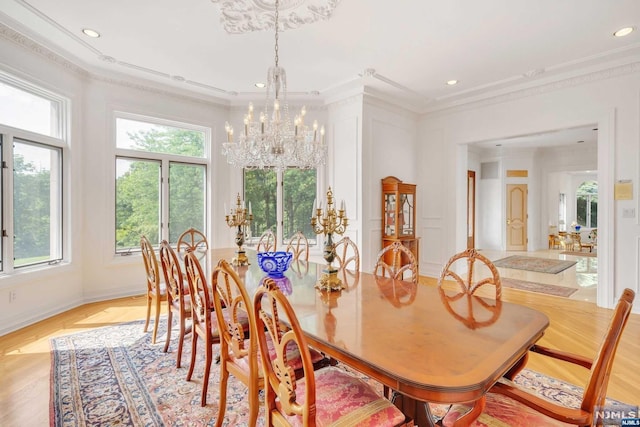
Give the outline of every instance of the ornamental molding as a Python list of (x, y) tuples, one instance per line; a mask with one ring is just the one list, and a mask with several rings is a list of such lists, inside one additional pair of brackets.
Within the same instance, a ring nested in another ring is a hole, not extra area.
[(0, 37), (16, 44), (25, 49), (30, 51), (63, 68), (79, 76), (85, 77), (89, 76), (89, 72), (85, 69), (68, 60), (57, 53), (45, 47), (39, 43), (8, 26), (0, 22)]
[[(211, 0), (212, 3), (219, 5), (221, 14), (220, 21), (224, 30), (230, 34), (241, 34), (249, 32), (274, 29), (275, 15), (275, 0)], [(279, 7), (279, 23), (281, 28), (285, 30), (298, 28), (303, 25), (330, 19), (340, 0), (281, 0)]]

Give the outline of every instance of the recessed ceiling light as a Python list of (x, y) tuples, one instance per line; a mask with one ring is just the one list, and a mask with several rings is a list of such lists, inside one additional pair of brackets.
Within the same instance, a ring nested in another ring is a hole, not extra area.
[(446, 82), (446, 84), (452, 86), (457, 84), (458, 82), (458, 80), (450, 80)]
[(265, 87), (265, 83), (259, 82), (257, 83), (255, 83), (255, 87), (259, 88), (263, 88)]
[(579, 144), (584, 143), (584, 140), (580, 140), (576, 142)]
[(503, 145), (499, 143), (494, 146), (499, 147)]
[(86, 36), (94, 38), (98, 38), (100, 37), (100, 33), (95, 30), (87, 28), (85, 28), (81, 30)]
[(622, 28), (613, 33), (614, 36), (619, 37), (623, 37), (629, 34), (634, 31), (634, 27), (624, 27), (626, 28)]

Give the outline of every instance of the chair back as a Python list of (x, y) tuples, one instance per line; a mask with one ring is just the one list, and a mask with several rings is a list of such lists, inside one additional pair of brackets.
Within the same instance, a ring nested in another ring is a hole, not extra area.
[(360, 271), (360, 259), (358, 247), (347, 235), (335, 244), (334, 248), (339, 269), (350, 269), (356, 271)]
[(415, 257), (411, 251), (399, 241), (396, 241), (385, 247), (378, 253), (377, 260), (374, 271), (374, 275), (378, 276), (387, 277), (398, 280), (406, 280), (418, 283), (417, 263)]
[(291, 252), (293, 255), (292, 260), (295, 261), (301, 260), (308, 261), (309, 257), (309, 244), (308, 240), (304, 234), (301, 231), (297, 231), (291, 238), (286, 248), (286, 252)]
[(276, 251), (277, 245), (275, 234), (270, 230), (266, 230), (261, 236), (256, 247), (256, 252), (261, 252)]
[(185, 283), (178, 256), (170, 245), (166, 239), (161, 242), (160, 253), (160, 260), (164, 275), (168, 296), (169, 302), (174, 301), (180, 301), (180, 305), (181, 309), (184, 308), (184, 301), (183, 297), (188, 293), (188, 284), (185, 288)]
[(630, 315), (635, 295), (634, 291), (627, 288), (623, 292), (618, 301), (607, 331), (605, 335), (591, 367), (589, 380), (584, 391), (581, 409), (588, 412), (593, 412), (595, 406), (603, 406), (605, 402), (608, 383), (611, 372), (616, 351), (623, 331)]
[(212, 331), (212, 326), (210, 313), (214, 306), (210, 289), (207, 282), (206, 276), (203, 271), (200, 263), (194, 252), (187, 252), (184, 257), (185, 273), (187, 277), (191, 302), (191, 307), (192, 313), (191, 315), (194, 328), (200, 328), (206, 331)]
[[(444, 281), (449, 278), (454, 280), (457, 284), (460, 291), (471, 296), (480, 288), (486, 285), (493, 285), (495, 290), (494, 299), (501, 300), (501, 279), (498, 271), (494, 264), (486, 257), (479, 253), (474, 249), (468, 249), (452, 256), (442, 270), (438, 280), (438, 287), (442, 287)], [(478, 281), (473, 280), (476, 272), (476, 261), (481, 269), (488, 272), (488, 276)], [(462, 269), (459, 261), (466, 261), (466, 278), (463, 278), (456, 270), (461, 271)]]
[(148, 294), (160, 295), (160, 289), (161, 281), (157, 259), (154, 249), (149, 240), (143, 234), (140, 241), (141, 249), (146, 274), (147, 286), (147, 290)]
[(200, 231), (192, 227), (184, 232), (180, 235), (177, 244), (177, 248), (178, 252), (186, 251), (201, 250), (205, 250), (209, 248), (208, 242), (206, 236)]
[[(293, 309), (287, 299), (272, 279), (267, 277), (254, 295), (253, 304), (255, 322), (260, 354), (265, 380), (265, 408), (267, 420), (267, 425), (289, 425), (286, 417), (299, 414), (303, 426), (315, 426), (316, 410), (315, 377), (310, 352), (305, 338)], [(296, 374), (294, 369), (287, 357), (287, 345), (290, 351), (293, 344), (298, 348), (301, 359), (304, 378), (304, 390), (297, 390)], [(271, 357), (267, 343), (267, 335), (272, 342), (274, 349)], [(280, 401), (277, 406), (276, 400)], [(305, 397), (299, 400), (301, 396)]]
[[(218, 322), (221, 345), (220, 353), (222, 361), (234, 363), (241, 359), (245, 358), (249, 367), (250, 381), (253, 386), (252, 391), (258, 387), (258, 367), (257, 342), (254, 332), (255, 328), (253, 319), (252, 302), (242, 281), (235, 270), (225, 259), (221, 259), (214, 270), (211, 277), (211, 284), (213, 291), (213, 300)], [(248, 335), (248, 347), (244, 343)], [(247, 329), (247, 317), (250, 321)]]

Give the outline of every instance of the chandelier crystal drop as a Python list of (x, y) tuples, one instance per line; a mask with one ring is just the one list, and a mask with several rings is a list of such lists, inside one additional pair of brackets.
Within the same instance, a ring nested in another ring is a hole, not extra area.
[(264, 109), (257, 117), (251, 102), (245, 115), (241, 134), (234, 141), (234, 129), (228, 122), (224, 125), (228, 140), (223, 143), (222, 153), (226, 156), (227, 162), (235, 167), (247, 169), (259, 169), (270, 168), (281, 172), (288, 168), (313, 169), (325, 163), (327, 152), (324, 136), (324, 126), (318, 127), (317, 120), (310, 126), (305, 122), (306, 110), (304, 105), (291, 123), (287, 101), (287, 86), (285, 69), (278, 65), (278, 39), (279, 33), (278, 14), (279, 0), (275, 1), (275, 66), (269, 68), (266, 86), (266, 101)]

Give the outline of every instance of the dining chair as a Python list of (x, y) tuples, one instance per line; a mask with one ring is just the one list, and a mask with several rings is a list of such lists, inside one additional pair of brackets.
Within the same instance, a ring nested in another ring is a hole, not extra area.
[[(220, 332), (220, 385), (219, 410), (216, 422), (217, 427), (221, 426), (225, 416), (228, 378), (230, 374), (247, 386), (249, 390), (249, 425), (254, 426), (257, 420), (260, 404), (258, 397), (260, 390), (264, 389), (264, 378), (262, 366), (260, 362), (254, 315), (252, 308), (253, 303), (240, 277), (236, 271), (225, 259), (221, 259), (212, 273), (211, 281), (214, 305)], [(302, 376), (302, 361), (299, 352), (295, 346), (291, 345), (287, 348), (287, 358), (293, 367), (297, 377)], [(321, 353), (311, 348), (311, 358), (314, 369), (318, 369), (328, 364), (329, 360)], [(275, 352), (272, 343), (267, 340), (269, 353)]]
[[(438, 287), (442, 288), (446, 280), (451, 279), (457, 284), (458, 291), (471, 295), (484, 286), (491, 287), (490, 294), (496, 301), (501, 299), (502, 286), (499, 272), (491, 260), (481, 254), (475, 249), (468, 249), (452, 256), (444, 266), (438, 279)], [(477, 273), (487, 276), (479, 280), (475, 280)], [(460, 263), (466, 262), (466, 268)], [(463, 275), (458, 274), (463, 271)]]
[(155, 308), (155, 314), (152, 337), (152, 343), (155, 345), (161, 311), (161, 302), (167, 298), (167, 294), (165, 285), (161, 280), (157, 259), (154, 248), (146, 237), (142, 234), (140, 242), (146, 276), (147, 290), (147, 306), (146, 319), (144, 328), (144, 332), (147, 332), (150, 320), (152, 304)]
[(200, 231), (192, 227), (189, 228), (179, 236), (177, 244), (177, 251), (180, 252), (190, 250), (205, 250), (209, 248), (208, 242), (206, 236)]
[(383, 248), (378, 254), (376, 264), (374, 268), (374, 275), (379, 276), (392, 278), (398, 280), (407, 280), (418, 284), (418, 279), (417, 262), (412, 252), (398, 240)]
[[(609, 325), (594, 359), (564, 351), (553, 349), (536, 344), (529, 349), (532, 352), (561, 361), (578, 365), (591, 370), (583, 392), (580, 407), (567, 407), (551, 401), (513, 382), (514, 377), (526, 366), (527, 355), (504, 377), (499, 380), (490, 390), (484, 411), (485, 416), (507, 423), (517, 421), (508, 417), (517, 417), (518, 425), (551, 425), (554, 421), (581, 426), (601, 425), (597, 420), (596, 407), (604, 407), (608, 384), (617, 348), (631, 311), (635, 294), (631, 289), (625, 289), (619, 299)], [(455, 420), (466, 411), (464, 406), (455, 405), (444, 419), (444, 425), (452, 425)]]
[(190, 251), (185, 254), (184, 259), (185, 273), (189, 287), (189, 294), (191, 301), (192, 337), (191, 359), (188, 373), (187, 374), (187, 381), (191, 380), (195, 365), (198, 337), (204, 339), (205, 355), (205, 367), (202, 385), (201, 400), (201, 406), (205, 406), (210, 372), (213, 359), (213, 345), (220, 343), (220, 336), (217, 318), (217, 314), (214, 311), (214, 303), (212, 297), (212, 291), (209, 286), (201, 265), (194, 251)]
[[(406, 419), (403, 413), (363, 380), (338, 367), (328, 366), (314, 371), (307, 342), (296, 316), (287, 298), (279, 289), (272, 279), (266, 278), (254, 295), (253, 304), (254, 315), (262, 365), (265, 377), (265, 413), (267, 426), (297, 426), (350, 425), (393, 426), (412, 425), (412, 421)], [(288, 346), (293, 344), (298, 348), (301, 358), (304, 375), (297, 379), (291, 361), (287, 357)], [(270, 339), (275, 351), (270, 352), (267, 343)]]
[(174, 312), (178, 317), (179, 328), (178, 349), (176, 367), (180, 369), (185, 334), (187, 334), (186, 321), (191, 318), (191, 302), (188, 284), (184, 279), (180, 261), (174, 250), (166, 240), (162, 240), (160, 250), (160, 260), (164, 275), (167, 292), (167, 305), (168, 309), (166, 342), (163, 351), (167, 353), (170, 343)]
[(258, 252), (277, 251), (277, 244), (275, 235), (272, 230), (266, 230), (261, 236), (258, 242), (256, 247), (256, 251)]
[(212, 274), (211, 281), (214, 309), (219, 327), (220, 343), (220, 384), (219, 409), (215, 426), (220, 427), (224, 419), (226, 409), (227, 387), (228, 379), (230, 373), (248, 387), (249, 409), (249, 425), (253, 427), (256, 423), (260, 404), (258, 398), (259, 390), (264, 388), (263, 378), (259, 370), (258, 347), (255, 335), (255, 323), (251, 306), (252, 302), (238, 274), (225, 259), (220, 259)]
[(288, 243), (286, 248), (286, 252), (291, 252), (293, 255), (292, 260), (295, 261), (301, 260), (302, 261), (308, 261), (309, 257), (309, 244), (308, 240), (304, 234), (300, 231), (297, 231), (291, 238)]
[(347, 236), (345, 236), (334, 245), (334, 250), (336, 255), (336, 259), (339, 269), (350, 269), (354, 271), (360, 271), (360, 260), (359, 251), (356, 243)]
[[(492, 261), (474, 249), (467, 249), (451, 257), (443, 268), (437, 282), (441, 300), (443, 304), (449, 313), (469, 328), (476, 329), (489, 326), (496, 322), (500, 315), (502, 307), (502, 285), (499, 273)], [(485, 296), (488, 298), (482, 298), (475, 293)], [(449, 285), (453, 281), (453, 286)]]

